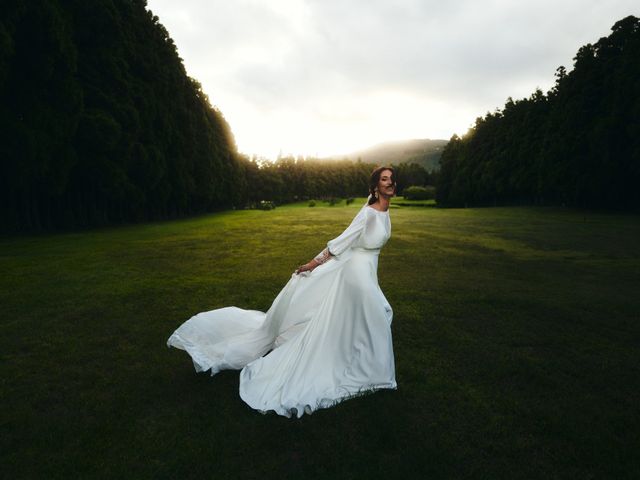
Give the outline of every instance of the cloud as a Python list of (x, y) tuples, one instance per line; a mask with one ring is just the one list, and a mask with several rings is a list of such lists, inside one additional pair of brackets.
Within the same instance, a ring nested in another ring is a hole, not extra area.
[[(408, 136), (448, 138), (453, 132), (463, 133), (476, 117), (503, 105), (507, 97), (528, 97), (537, 86), (546, 91), (553, 85), (555, 69), (561, 64), (570, 69), (577, 48), (608, 34), (614, 22), (634, 12), (636, 0), (542, 0), (535, 2), (517, 2), (502, 0), (461, 0), (446, 2), (427, 0), (285, 0), (257, 1), (149, 0), (149, 6), (173, 36), (190, 75), (200, 80), (213, 102), (218, 105), (229, 120), (242, 150), (265, 148), (271, 137), (281, 143), (279, 148), (305, 148), (304, 142), (313, 143), (315, 137), (325, 137), (324, 144), (309, 145), (308, 154), (341, 137), (335, 148), (348, 148), (349, 131), (355, 143), (366, 141), (367, 134), (372, 136), (370, 143), (381, 141), (385, 131), (393, 138), (403, 134), (380, 119), (380, 115), (396, 116), (394, 124), (403, 126)], [(283, 134), (302, 122), (317, 133), (295, 141)]]

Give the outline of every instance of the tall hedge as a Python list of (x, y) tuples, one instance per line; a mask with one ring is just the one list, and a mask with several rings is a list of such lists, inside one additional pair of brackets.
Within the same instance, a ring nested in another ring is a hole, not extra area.
[(1, 8), (0, 25), (0, 193), (3, 230), (34, 230), (91, 226), (128, 221), (174, 217), (243, 203), (246, 192), (244, 174), (229, 127), (220, 112), (213, 108), (198, 82), (188, 76), (174, 44), (167, 31), (142, 0), (32, 0), (28, 1), (5, 0)]

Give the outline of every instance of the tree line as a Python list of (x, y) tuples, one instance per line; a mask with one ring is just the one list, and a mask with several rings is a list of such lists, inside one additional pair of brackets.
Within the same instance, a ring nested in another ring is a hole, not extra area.
[[(246, 177), (247, 192), (246, 197), (248, 204), (251, 205), (262, 200), (270, 200), (280, 204), (307, 199), (346, 198), (366, 195), (368, 191), (368, 182), (371, 172), (379, 165), (362, 162), (359, 158), (355, 161), (347, 159), (330, 161), (313, 158), (282, 157), (273, 162), (251, 159), (241, 156)], [(421, 165), (414, 163), (403, 163), (393, 166), (395, 172), (398, 192), (401, 193), (405, 187), (416, 185), (420, 186), (435, 183), (436, 173), (424, 169)]]
[(563, 66), (557, 68), (555, 86), (545, 95), (539, 88), (528, 98), (515, 101), (510, 97), (504, 107), (477, 119), (474, 126), (462, 137), (453, 136), (443, 151), (437, 185), (437, 200), (439, 205), (459, 206), (509, 204), (571, 205), (579, 207), (599, 207), (626, 210), (640, 209), (640, 20), (633, 16), (629, 16), (613, 24), (611, 35), (579, 49), (574, 59), (574, 69), (568, 73)]
[[(31, 0), (4, 0), (0, 22), (0, 228), (4, 231), (31, 231), (72, 228), (169, 218), (228, 208), (242, 208), (264, 199), (280, 203), (304, 199), (359, 196), (367, 192), (367, 177), (375, 165), (349, 160), (326, 162), (311, 158), (282, 158), (275, 162), (263, 162), (238, 154), (231, 131), (221, 112), (213, 106), (197, 81), (188, 76), (172, 38), (143, 0)], [(515, 101), (509, 98), (504, 108), (477, 119), (474, 126), (463, 137), (453, 136), (444, 149), (437, 174), (411, 162), (396, 166), (399, 193), (409, 185), (436, 185), (439, 205), (552, 204), (629, 209), (640, 208), (640, 82), (640, 22), (631, 15), (615, 23), (609, 36), (579, 49), (571, 72), (558, 67), (555, 85), (546, 95), (538, 89), (528, 98)]]
[(174, 43), (166, 30), (146, 7), (145, 0), (29, 0), (4, 0), (0, 20), (0, 153), (2, 159), (0, 179), (2, 226), (4, 230), (30, 230), (90, 226), (170, 217), (228, 207), (241, 202), (240, 193), (245, 180), (229, 127), (220, 112), (211, 106), (199, 83), (187, 75)]

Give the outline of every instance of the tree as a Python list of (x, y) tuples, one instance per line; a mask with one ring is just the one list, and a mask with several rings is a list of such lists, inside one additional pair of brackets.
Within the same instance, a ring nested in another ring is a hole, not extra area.
[(538, 88), (529, 98), (515, 101), (509, 97), (503, 109), (478, 118), (471, 130), (461, 138), (454, 136), (444, 149), (438, 183), (438, 203), (452, 205), (477, 205), (502, 203), (555, 204), (623, 209), (640, 209), (640, 192), (637, 188), (640, 178), (640, 103), (634, 100), (640, 97), (640, 23), (637, 17), (629, 16), (614, 24), (611, 34), (579, 49), (574, 59), (574, 68), (570, 73), (562, 66), (557, 68), (555, 85), (546, 95)]

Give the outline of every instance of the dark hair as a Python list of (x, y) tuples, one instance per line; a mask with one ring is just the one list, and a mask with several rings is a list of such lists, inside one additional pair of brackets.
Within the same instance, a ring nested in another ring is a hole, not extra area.
[(382, 166), (375, 169), (372, 173), (370, 177), (369, 184), (369, 189), (370, 197), (367, 204), (372, 205), (378, 200), (375, 194), (376, 189), (380, 180), (381, 173), (386, 170), (391, 171), (391, 180), (394, 185), (396, 184), (395, 176), (395, 172), (393, 167), (387, 166)]

